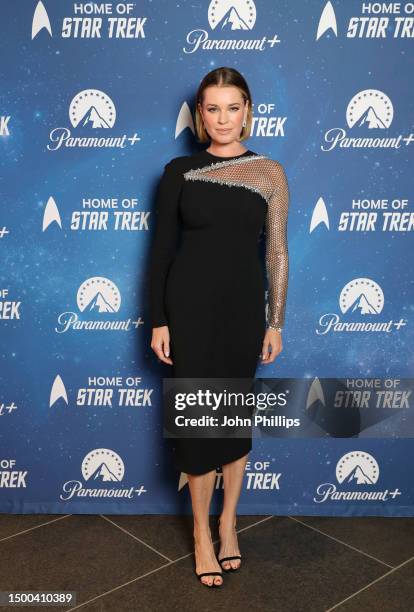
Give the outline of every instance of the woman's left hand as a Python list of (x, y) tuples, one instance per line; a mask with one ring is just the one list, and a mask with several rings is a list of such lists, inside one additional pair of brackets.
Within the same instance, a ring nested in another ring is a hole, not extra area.
[(281, 335), (281, 332), (275, 329), (271, 328), (267, 328), (264, 339), (262, 349), (262, 362), (260, 363), (267, 364), (272, 363), (275, 359), (277, 355), (281, 352), (283, 347)]

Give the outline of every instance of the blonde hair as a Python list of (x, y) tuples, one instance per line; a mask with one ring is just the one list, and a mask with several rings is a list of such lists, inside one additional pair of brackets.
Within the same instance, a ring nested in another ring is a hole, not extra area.
[(232, 68), (226, 67), (220, 67), (206, 74), (199, 85), (196, 95), (195, 122), (196, 135), (200, 143), (208, 142), (211, 139), (205, 129), (199, 106), (202, 105), (204, 97), (204, 90), (208, 87), (214, 85), (221, 87), (230, 86), (234, 86), (239, 89), (245, 102), (249, 101), (246, 117), (246, 124), (242, 129), (239, 140), (242, 141), (250, 137), (253, 116), (252, 109), (252, 100), (249, 88), (246, 81), (240, 72)]

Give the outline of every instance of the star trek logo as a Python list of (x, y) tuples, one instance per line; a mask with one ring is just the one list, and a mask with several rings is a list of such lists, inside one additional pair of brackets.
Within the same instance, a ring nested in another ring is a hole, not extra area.
[[(76, 392), (76, 406), (87, 407), (93, 408), (97, 407), (134, 409), (141, 408), (149, 408), (153, 405), (151, 397), (153, 392), (152, 388), (144, 387), (140, 376), (91, 376), (87, 377), (85, 385), (72, 392), (74, 396)], [(68, 406), (68, 397), (65, 385), (59, 373), (55, 378), (52, 385), (49, 401), (49, 408), (61, 400)]]
[[(73, 16), (64, 16), (59, 34), (61, 38), (82, 39), (104, 38), (113, 39), (145, 39), (144, 27), (147, 17), (136, 17), (132, 15), (137, 3), (109, 2), (102, 3), (98, 2), (73, 2)], [(45, 6), (41, 0), (36, 5), (33, 17), (31, 39), (35, 38), (44, 30), (53, 38), (51, 23)]]
[[(340, 214), (336, 229), (340, 232), (346, 232), (350, 233), (361, 232), (395, 232), (403, 234), (414, 232), (414, 212), (407, 210), (409, 206), (409, 200), (401, 198), (385, 198), (376, 200), (367, 198), (353, 198), (350, 211), (344, 210)], [(320, 226), (330, 229), (329, 218), (327, 207), (323, 198), (320, 197), (315, 206), (312, 213), (309, 232), (310, 234)]]
[(0, 461), (0, 489), (6, 489), (27, 488), (26, 478), (29, 470), (20, 470), (16, 469), (16, 459), (1, 458)]
[(53, 383), (50, 395), (49, 402), (49, 407), (53, 406), (58, 400), (62, 399), (68, 406), (68, 400), (66, 388), (62, 379), (60, 375), (57, 375)]
[[(360, 15), (350, 17), (344, 28), (346, 38), (351, 39), (414, 39), (414, 33), (413, 6), (412, 2), (401, 3), (393, 2), (369, 2), (361, 1)], [(326, 34), (325, 38), (331, 38), (330, 33), (338, 38), (337, 18), (332, 4), (329, 0), (323, 8), (317, 28), (316, 41), (320, 40)]]
[(21, 301), (7, 299), (9, 295), (9, 290), (5, 288), (0, 289), (0, 321), (7, 320), (21, 320), (20, 306), (21, 308)]
[(188, 127), (191, 131), (194, 136), (195, 130), (193, 118), (191, 110), (187, 102), (184, 102), (182, 105), (177, 118), (175, 132), (175, 139)]
[(43, 3), (40, 0), (36, 6), (35, 11), (33, 16), (32, 27), (32, 33), (31, 35), (32, 41), (44, 28), (52, 38), (52, 33), (50, 21), (45, 7)]
[(8, 125), (10, 118), (10, 116), (0, 116), (0, 136), (4, 137), (10, 135)]
[(323, 10), (319, 21), (317, 33), (316, 40), (319, 40), (324, 34), (330, 30), (337, 36), (337, 24), (334, 9), (331, 2), (327, 2)]
[(321, 225), (325, 225), (329, 231), (329, 219), (327, 209), (324, 201), (322, 197), (320, 197), (317, 202), (315, 206), (312, 214), (309, 233), (312, 233), (314, 229)]
[[(108, 231), (112, 230), (125, 232), (140, 231), (149, 231), (149, 226), (148, 221), (151, 211), (135, 210), (138, 207), (139, 203), (137, 198), (82, 198), (81, 210), (75, 210), (71, 212), (70, 230), (79, 232), (86, 231), (90, 231), (95, 234), (99, 231)], [(44, 232), (55, 224), (62, 230), (62, 222), (60, 213), (56, 202), (52, 195), (47, 200), (43, 216), (42, 231)]]

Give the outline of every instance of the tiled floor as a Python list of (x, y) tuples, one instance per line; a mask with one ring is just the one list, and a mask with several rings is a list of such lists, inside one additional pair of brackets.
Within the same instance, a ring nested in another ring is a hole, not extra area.
[[(237, 528), (243, 566), (238, 572), (225, 573), (223, 587), (210, 589), (198, 582), (193, 571), (194, 565), (191, 516), (49, 515), (4, 515), (0, 516), (0, 591), (38, 591), (55, 590), (77, 591), (77, 603), (69, 607), (0, 607), (0, 610), (80, 610), (84, 612), (182, 611), (265, 612), (331, 612), (408, 612), (414, 610), (414, 521), (410, 518), (361, 518), (238, 516)], [(218, 546), (217, 517), (210, 517), (213, 538)]]

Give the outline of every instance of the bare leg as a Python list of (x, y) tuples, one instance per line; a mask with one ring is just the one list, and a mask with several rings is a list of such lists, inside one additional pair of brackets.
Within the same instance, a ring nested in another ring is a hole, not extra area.
[[(195, 544), (196, 572), (201, 573), (211, 571), (223, 571), (218, 563), (216, 557), (211, 537), (211, 533), (209, 525), (209, 514), (212, 495), (216, 478), (216, 470), (200, 475), (195, 475), (187, 474), (191, 496), (194, 519), (194, 529), (193, 533)], [(205, 576), (200, 579), (202, 582), (210, 586), (214, 583), (221, 584), (224, 579), (220, 576)]]
[[(221, 543), (219, 554), (219, 558), (241, 554), (238, 546), (236, 530), (236, 511), (237, 505), (240, 495), (248, 454), (237, 460), (222, 466), (224, 486), (224, 498), (223, 509), (220, 517), (219, 530)], [(241, 562), (239, 559), (223, 562), (223, 567), (226, 569), (239, 567)]]

